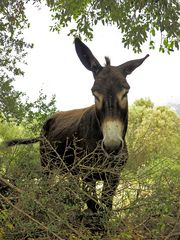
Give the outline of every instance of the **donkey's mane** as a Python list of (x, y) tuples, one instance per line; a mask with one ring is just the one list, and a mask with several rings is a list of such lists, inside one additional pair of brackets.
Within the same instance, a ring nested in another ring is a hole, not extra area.
[(105, 62), (106, 60), (105, 66), (110, 66), (111, 62), (110, 64), (110, 58), (106, 56), (105, 57)]

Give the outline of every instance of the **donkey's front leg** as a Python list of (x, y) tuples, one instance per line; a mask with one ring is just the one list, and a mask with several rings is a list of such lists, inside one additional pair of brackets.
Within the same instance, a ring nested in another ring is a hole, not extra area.
[(107, 210), (111, 211), (112, 210), (113, 202), (113, 198), (115, 194), (115, 192), (118, 186), (119, 182), (119, 176), (111, 174), (107, 174), (106, 177), (106, 179), (104, 181), (102, 193), (102, 197), (101, 198), (102, 204), (104, 204), (106, 206)]
[(96, 193), (96, 181), (90, 178), (86, 178), (88, 179), (85, 179), (83, 184), (83, 188), (85, 195), (86, 202), (88, 209), (92, 211), (92, 213), (96, 213), (98, 209), (99, 205), (98, 206), (98, 201)]

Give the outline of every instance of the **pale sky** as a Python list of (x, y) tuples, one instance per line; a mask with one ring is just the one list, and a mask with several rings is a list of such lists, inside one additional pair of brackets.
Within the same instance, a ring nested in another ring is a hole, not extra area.
[[(28, 65), (24, 67), (25, 77), (17, 79), (15, 83), (15, 88), (27, 93), (31, 100), (35, 100), (38, 96), (39, 90), (43, 87), (43, 92), (49, 96), (55, 93), (57, 101), (57, 109), (62, 110), (85, 107), (93, 104), (94, 100), (90, 90), (93, 84), (93, 78), (92, 73), (85, 68), (81, 63), (76, 54), (73, 42), (73, 37), (67, 37), (68, 29), (63, 29), (59, 34), (48, 31), (51, 24), (50, 14), (47, 8), (39, 10), (29, 5), (27, 12), (28, 17), (31, 23), (31, 28), (25, 31), (25, 39), (30, 42), (34, 43), (34, 49), (30, 50), (26, 60)], [(178, 51), (171, 53), (171, 55), (159, 53), (158, 50), (149, 50), (148, 46), (144, 46), (141, 54), (135, 54), (132, 50), (124, 49), (121, 39), (122, 35), (116, 28), (111, 26), (107, 27), (101, 26), (94, 27), (94, 37), (92, 41), (86, 43), (100, 63), (104, 65), (104, 56), (109, 56), (111, 60), (111, 64), (115, 66), (130, 60), (144, 57), (147, 53), (151, 56), (146, 59), (144, 63), (126, 78), (131, 88), (129, 94), (129, 100), (130, 104), (135, 100), (141, 98), (150, 98), (156, 105), (165, 104), (169, 102), (176, 102), (180, 103), (180, 79), (179, 75), (180, 61), (180, 55)]]

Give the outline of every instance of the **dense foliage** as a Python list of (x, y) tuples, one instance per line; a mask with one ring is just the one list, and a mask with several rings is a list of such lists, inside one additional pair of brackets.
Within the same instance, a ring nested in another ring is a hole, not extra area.
[(24, 73), (22, 69), (23, 64), (25, 64), (25, 58), (27, 54), (27, 50), (33, 47), (33, 45), (25, 42), (23, 34), (24, 29), (29, 27), (29, 23), (26, 17), (25, 12), (25, 1), (19, 0), (4, 0), (0, 2), (0, 56), (1, 54), (0, 63), (0, 112), (1, 120), (10, 121), (14, 120), (16, 124), (21, 123), (25, 117), (32, 121), (34, 117), (38, 118), (37, 114), (43, 120), (51, 113), (55, 111), (55, 98), (53, 95), (49, 102), (47, 101), (47, 97), (41, 90), (38, 98), (34, 102), (30, 102), (27, 97), (22, 91), (18, 91), (14, 88), (13, 83), (17, 76), (22, 76)]
[[(153, 103), (149, 100), (140, 99), (130, 107), (128, 136), (127, 137), (129, 149), (129, 159), (127, 165), (121, 173), (121, 180), (114, 201), (114, 206), (110, 221), (104, 223), (106, 227), (106, 234), (109, 239), (120, 239), (124, 240), (133, 239), (145, 240), (154, 239), (158, 239), (177, 240), (179, 235), (179, 223), (180, 211), (178, 203), (179, 190), (180, 188), (178, 179), (180, 170), (180, 119), (175, 112), (167, 107), (155, 107)], [(3, 239), (45, 238), (56, 239), (104, 239), (101, 233), (93, 233), (91, 228), (84, 225), (81, 214), (85, 206), (83, 199), (83, 193), (81, 187), (77, 184), (76, 177), (69, 174), (62, 175), (61, 171), (57, 169), (53, 171), (52, 178), (48, 181), (42, 177), (42, 171), (39, 159), (38, 144), (28, 146), (16, 147), (0, 151), (0, 170), (1, 174), (0, 185), (0, 205), (1, 209), (0, 218), (0, 238)], [(0, 124), (0, 141), (17, 137), (22, 137), (35, 136), (27, 127), (29, 124), (16, 126), (14, 122), (10, 123), (4, 122)], [(96, 189), (100, 193), (102, 185), (100, 181)]]
[(70, 34), (77, 35), (83, 35), (89, 39), (93, 38), (93, 26), (98, 24), (99, 22), (105, 25), (115, 25), (119, 29), (120, 29), (123, 35), (122, 41), (125, 47), (129, 47), (132, 46), (135, 52), (140, 52), (142, 44), (148, 41), (151, 49), (155, 49), (155, 35), (160, 34), (159, 49), (162, 53), (166, 50), (169, 52), (174, 50), (175, 48), (179, 49), (179, 38), (180, 34), (179, 27), (179, 4), (177, 0), (169, 1), (167, 0), (163, 1), (159, 0), (137, 1), (128, 0), (124, 1), (114, 0), (97, 1), (99, 0), (67, 1), (56, 0), (58, 1), (47, 1), (49, 7), (53, 14), (53, 19), (56, 25), (52, 26), (53, 31), (58, 31), (63, 27), (68, 26), (72, 22), (76, 22), (75, 27), (70, 30)]
[[(56, 105), (55, 107), (56, 100), (54, 94), (50, 99), (49, 101), (48, 96), (44, 94), (42, 90), (39, 91), (39, 95), (38, 97), (34, 102), (30, 101), (24, 93), (15, 90), (9, 79), (6, 81), (0, 79), (0, 90), (1, 88), (0, 95), (0, 121), (10, 122), (15, 121), (13, 122), (17, 125), (21, 123), (21, 124), (25, 124), (29, 123), (28, 126), (32, 130), (37, 132), (39, 129), (39, 124), (43, 122), (46, 118), (54, 112), (56, 111)], [(24, 97), (24, 102), (23, 100)]]
[(75, 23), (75, 26), (70, 30), (70, 34), (77, 35), (83, 35), (87, 38), (91, 39), (93, 35), (93, 26), (101, 23), (104, 25), (115, 25), (123, 34), (123, 42), (125, 47), (133, 46), (134, 51), (140, 51), (142, 44), (148, 41), (151, 48), (154, 48), (154, 38), (159, 32), (161, 36), (159, 44), (159, 50), (164, 52), (164, 50), (171, 51), (175, 49), (179, 49), (179, 38), (180, 34), (179, 25), (179, 3), (177, 0), (167, 1), (155, 0), (143, 1), (133, 1), (129, 0), (123, 1), (114, 0), (102, 1), (93, 0), (73, 1), (59, 0), (55, 1), (43, 0), (29, 0), (25, 1), (21, 0), (0, 1), (0, 54), (1, 52), (0, 67), (4, 68), (9, 72), (16, 74), (14, 75), (22, 74), (22, 71), (17, 63), (22, 62), (26, 53), (26, 48), (31, 48), (32, 44), (25, 43), (23, 36), (23, 30), (29, 27), (29, 23), (25, 13), (26, 3), (41, 7), (43, 7), (46, 3), (52, 13), (52, 18), (54, 21), (54, 25), (50, 27), (54, 31), (60, 31), (61, 28), (67, 26), (71, 23)]
[(32, 44), (29, 44), (24, 41), (23, 32), (25, 28), (29, 27), (28, 21), (25, 15), (25, 1), (19, 0), (4, 0), (0, 2), (0, 56), (1, 54), (0, 62), (0, 76), (7, 76), (11, 77), (23, 74), (23, 72), (20, 67), (20, 63), (24, 62), (24, 58), (27, 54), (26, 49), (32, 47)]

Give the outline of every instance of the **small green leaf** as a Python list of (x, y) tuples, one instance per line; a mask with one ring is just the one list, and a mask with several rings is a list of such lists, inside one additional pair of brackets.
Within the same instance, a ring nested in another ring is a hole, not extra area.
[(153, 35), (151, 36), (155, 36), (155, 29), (154, 28), (150, 30), (150, 33)]

